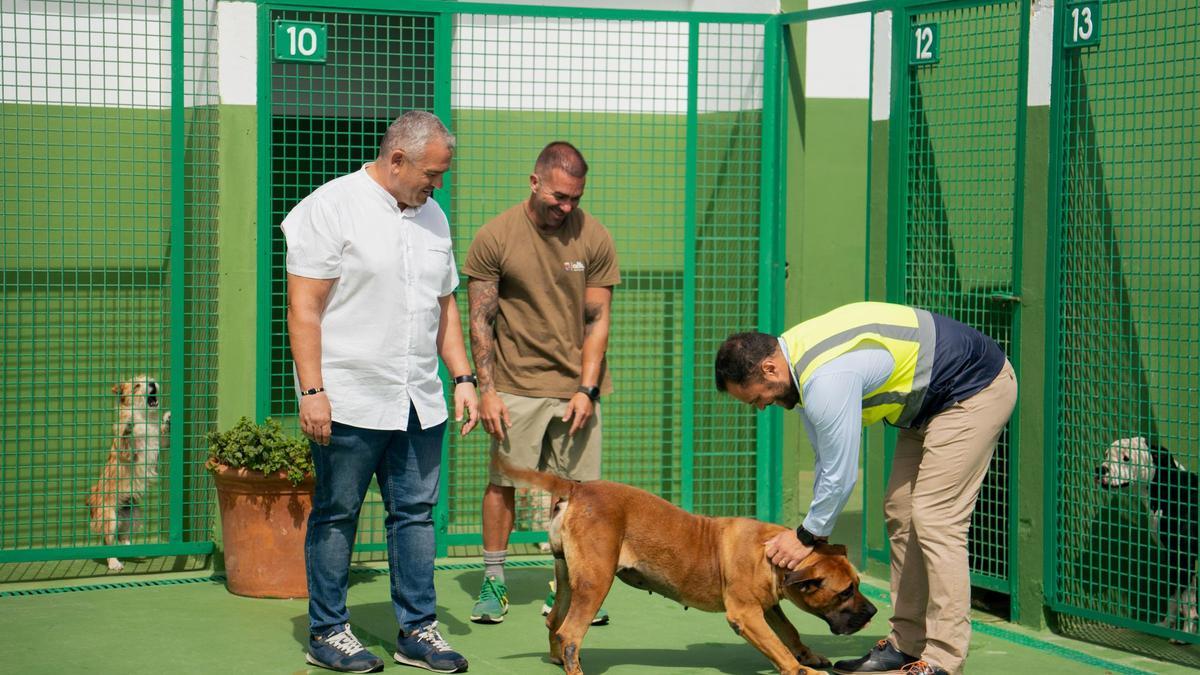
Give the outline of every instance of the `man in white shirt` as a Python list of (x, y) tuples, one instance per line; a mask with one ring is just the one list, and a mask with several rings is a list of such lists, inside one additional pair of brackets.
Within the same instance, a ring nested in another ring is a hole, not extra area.
[(448, 416), (438, 372), (439, 354), (454, 379), (455, 419), (469, 415), (460, 432), (465, 435), (477, 424), (478, 403), (454, 295), (458, 281), (448, 221), (432, 194), (451, 165), (456, 140), (434, 114), (412, 110), (393, 121), (383, 137), (378, 157), (355, 172), (324, 184), (293, 208), (281, 225), (287, 241), (288, 329), (300, 399), (300, 423), (312, 449), (317, 480), (305, 546), (309, 593), (310, 642), (307, 663), (342, 672), (373, 672), (383, 669), (383, 661), (363, 647), (351, 631), (346, 601), (350, 560), (360, 510), (372, 476), (376, 476), (385, 507), (392, 603), (400, 628), (394, 660), (438, 672), (465, 672), (468, 662), (448, 645), (437, 630), (433, 568), (435, 549), (432, 510), (438, 498), (441, 451)]

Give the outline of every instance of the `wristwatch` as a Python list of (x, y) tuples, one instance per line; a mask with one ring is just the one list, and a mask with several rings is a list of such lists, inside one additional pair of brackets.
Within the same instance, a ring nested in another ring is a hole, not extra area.
[(598, 386), (584, 386), (582, 385), (577, 388), (577, 392), (586, 394), (593, 402), (598, 402), (600, 399), (600, 390)]
[(821, 542), (821, 538), (818, 537), (809, 532), (802, 525), (796, 528), (796, 536), (801, 543), (807, 547), (812, 548)]
[(473, 374), (465, 374), (467, 375), (462, 375), (452, 378), (455, 385), (463, 383), (470, 383), (475, 386), (477, 386), (477, 377)]

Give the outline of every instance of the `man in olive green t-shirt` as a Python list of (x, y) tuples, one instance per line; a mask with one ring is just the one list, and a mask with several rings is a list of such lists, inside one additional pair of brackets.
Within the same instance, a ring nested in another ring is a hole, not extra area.
[[(470, 339), (479, 384), (481, 425), (492, 436), (491, 453), (502, 453), (513, 465), (539, 468), (577, 481), (600, 478), (600, 397), (612, 391), (605, 361), (610, 322), (612, 287), (621, 281), (612, 237), (602, 224), (579, 208), (588, 166), (582, 155), (572, 144), (556, 140), (543, 148), (530, 176), (530, 196), (481, 227), (469, 249), (463, 272), (469, 277)], [(499, 623), (507, 612), (508, 600), (503, 567), (515, 516), (515, 490), (512, 481), (492, 469), (483, 499), (482, 512), (485, 571), (482, 589), (470, 619), (478, 623)], [(607, 616), (602, 609), (593, 623), (607, 623)], [(547, 614), (554, 599), (548, 598), (542, 612)]]

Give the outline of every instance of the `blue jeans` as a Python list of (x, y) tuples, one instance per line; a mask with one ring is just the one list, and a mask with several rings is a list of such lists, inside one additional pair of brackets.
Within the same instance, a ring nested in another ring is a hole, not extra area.
[(439, 475), (445, 423), (421, 430), (415, 409), (410, 411), (409, 430), (369, 430), (333, 422), (330, 444), (326, 447), (310, 442), (315, 468), (315, 489), (305, 542), (305, 552), (311, 633), (318, 634), (350, 621), (346, 603), (351, 555), (361, 509), (372, 475), (376, 475), (387, 514), (386, 525), (392, 604), (401, 629), (408, 632), (436, 620), (436, 596), (433, 582), (435, 543), (432, 510), (439, 497)]

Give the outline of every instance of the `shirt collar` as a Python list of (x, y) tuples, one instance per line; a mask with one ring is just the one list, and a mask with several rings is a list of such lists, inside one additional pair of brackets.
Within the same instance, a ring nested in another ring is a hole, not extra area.
[(399, 211), (404, 216), (408, 218), (415, 218), (424, 208), (425, 204), (413, 207), (402, 208), (394, 196), (373, 179), (367, 171), (367, 167), (372, 163), (364, 163), (361, 167), (358, 173), (361, 174), (362, 179), (369, 183), (374, 192), (382, 199), (393, 209)]
[(803, 407), (803, 400), (802, 391), (795, 371), (791, 364), (792, 362), (788, 348), (786, 343), (782, 337), (778, 337), (777, 340), (783, 354), (785, 360), (788, 364), (788, 370), (793, 383), (801, 394), (798, 404), (799, 407)]

